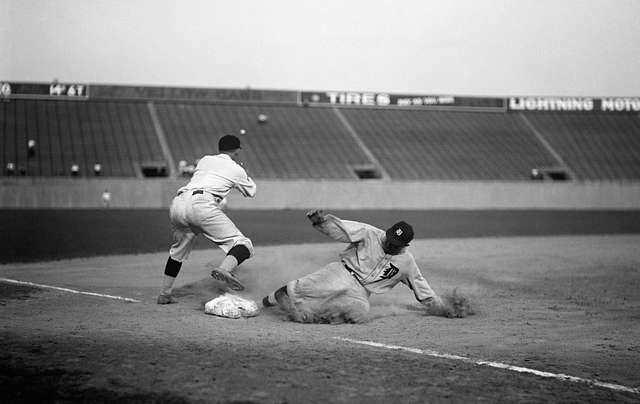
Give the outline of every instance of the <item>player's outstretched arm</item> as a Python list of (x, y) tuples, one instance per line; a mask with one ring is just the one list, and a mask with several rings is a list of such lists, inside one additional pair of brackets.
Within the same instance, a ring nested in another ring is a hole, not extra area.
[(344, 222), (336, 216), (329, 214), (325, 214), (321, 209), (315, 209), (306, 213), (307, 218), (310, 220), (314, 228), (329, 237), (337, 241), (349, 243), (354, 241), (352, 236), (349, 230), (346, 226), (346, 222)]

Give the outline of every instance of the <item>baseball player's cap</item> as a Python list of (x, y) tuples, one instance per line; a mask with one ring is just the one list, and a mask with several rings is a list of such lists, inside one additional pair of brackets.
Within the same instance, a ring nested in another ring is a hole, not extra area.
[(218, 142), (218, 147), (219, 151), (229, 151), (239, 149), (241, 148), (240, 139), (233, 135), (225, 135), (220, 138)]
[(412, 240), (414, 236), (414, 232), (412, 226), (404, 221), (401, 221), (396, 223), (388, 229), (386, 231), (386, 236), (389, 241), (396, 245), (401, 246), (407, 246)]

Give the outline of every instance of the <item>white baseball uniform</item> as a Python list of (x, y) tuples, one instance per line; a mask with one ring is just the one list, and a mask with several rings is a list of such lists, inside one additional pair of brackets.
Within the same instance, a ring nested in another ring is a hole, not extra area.
[(369, 297), (371, 293), (378, 294), (386, 292), (401, 282), (409, 287), (419, 302), (428, 301), (437, 296), (421, 273), (412, 254), (405, 249), (399, 255), (386, 254), (382, 248), (382, 241), (385, 236), (385, 231), (364, 223), (342, 220), (332, 215), (326, 215), (324, 221), (314, 226), (319, 231), (337, 241), (350, 244), (340, 255), (341, 261), (331, 263), (320, 270), (297, 280), (287, 283), (287, 291), (294, 320), (305, 322), (314, 322), (333, 319), (339, 317), (348, 322), (360, 322), (369, 310)]
[(220, 205), (234, 187), (245, 197), (254, 197), (256, 193), (256, 184), (247, 174), (243, 167), (233, 160), (228, 154), (205, 155), (198, 163), (190, 182), (178, 190), (177, 195), (173, 200), (170, 209), (170, 217), (173, 233), (174, 242), (170, 249), (170, 257), (175, 260), (181, 262), (187, 259), (192, 248), (192, 243), (196, 236), (201, 233), (221, 248), (226, 253), (233, 247), (240, 244), (245, 245), (253, 256), (253, 246), (251, 240), (245, 236), (241, 232), (222, 210)]

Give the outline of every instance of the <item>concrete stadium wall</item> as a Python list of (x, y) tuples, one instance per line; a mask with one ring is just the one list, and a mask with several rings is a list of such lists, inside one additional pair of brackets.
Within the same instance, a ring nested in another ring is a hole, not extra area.
[[(441, 209), (601, 209), (606, 210), (629, 209), (640, 210), (640, 182), (485, 182), (477, 181), (425, 182), (403, 181), (396, 182), (374, 181), (292, 181), (258, 180), (258, 194), (255, 199), (245, 199), (234, 191), (229, 197), (229, 209), (397, 209), (418, 210)], [(167, 208), (175, 192), (187, 180), (155, 179), (129, 179), (107, 178), (100, 179), (42, 178), (6, 178), (0, 181), (0, 208), (93, 208), (102, 207), (101, 195), (106, 188), (111, 192), (111, 208)]]

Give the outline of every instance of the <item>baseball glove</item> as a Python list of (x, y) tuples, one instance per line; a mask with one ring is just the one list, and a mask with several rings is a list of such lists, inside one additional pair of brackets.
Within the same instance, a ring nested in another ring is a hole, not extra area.
[(308, 211), (306, 214), (307, 218), (309, 219), (314, 226), (319, 224), (325, 221), (325, 216), (323, 211), (319, 209), (315, 209), (315, 210)]
[(447, 293), (442, 296), (442, 298), (437, 299), (427, 306), (427, 314), (429, 315), (440, 316), (450, 318), (464, 318), (475, 313), (475, 312), (468, 298), (457, 291), (455, 288), (451, 293)]

